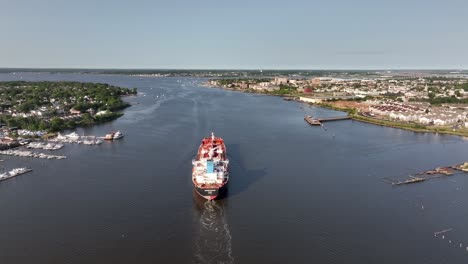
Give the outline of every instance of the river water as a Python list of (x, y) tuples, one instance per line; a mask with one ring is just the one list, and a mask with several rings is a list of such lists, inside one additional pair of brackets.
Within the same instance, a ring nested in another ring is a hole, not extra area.
[[(0, 182), (0, 263), (285, 263), (468, 263), (468, 174), (462, 174), (395, 188), (383, 181), (383, 177), (400, 176), (468, 160), (468, 140), (458, 137), (433, 134), (423, 134), (351, 121), (330, 122), (324, 127), (311, 127), (304, 122), (303, 115), (334, 116), (344, 113), (284, 101), (280, 98), (201, 87), (202, 79), (137, 77), (118, 75), (17, 73), (0, 75), (0, 80), (61, 80), (101, 82), (139, 89), (140, 95), (125, 99), (133, 104), (119, 120), (90, 128), (76, 130), (81, 135), (102, 135), (112, 130), (122, 130), (126, 136), (121, 140), (96, 146), (69, 145), (56, 152), (67, 156), (66, 160), (43, 160), (3, 156), (2, 169), (24, 166), (32, 168), (34, 172)], [(221, 200), (206, 203), (193, 192), (191, 180), (191, 162), (202, 138), (212, 131), (225, 139), (231, 164), (231, 178), (227, 195)], [(451, 230), (441, 234), (433, 234), (443, 230)]]

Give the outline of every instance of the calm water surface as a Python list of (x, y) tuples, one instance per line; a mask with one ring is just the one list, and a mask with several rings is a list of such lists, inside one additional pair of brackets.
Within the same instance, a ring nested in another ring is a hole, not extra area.
[[(113, 122), (90, 128), (78, 129), (79, 134), (102, 135), (111, 130), (119, 129), (127, 135), (121, 141), (95, 146), (68, 146), (56, 152), (68, 156), (66, 160), (41, 160), (25, 158), (2, 157), (1, 169), (25, 166), (35, 169), (33, 173), (0, 182), (0, 263), (285, 263), (468, 263), (468, 175), (459, 175), (396, 188), (382, 181), (381, 177), (400, 176), (468, 160), (468, 140), (458, 137), (430, 134), (422, 134), (350, 121), (330, 122), (324, 128), (308, 126), (303, 120), (303, 115), (333, 116), (341, 113), (284, 101), (279, 98), (200, 87), (201, 79), (177, 78), (151, 78), (111, 75), (17, 73), (0, 75), (0, 80), (64, 80), (102, 82), (140, 89), (140, 96), (125, 99), (135, 104), (126, 110), (123, 117)], [(229, 191), (224, 199), (206, 203), (193, 193), (191, 181), (191, 161), (202, 138), (212, 131), (225, 139), (232, 167)], [(434, 236), (434, 232), (451, 229), (443, 235)]]

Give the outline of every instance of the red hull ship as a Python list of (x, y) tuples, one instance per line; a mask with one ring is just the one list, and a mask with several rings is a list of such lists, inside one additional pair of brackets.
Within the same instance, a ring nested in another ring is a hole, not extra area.
[(226, 188), (229, 180), (229, 161), (226, 157), (226, 147), (223, 139), (219, 137), (215, 137), (213, 133), (210, 137), (203, 138), (196, 157), (192, 162), (193, 166), (192, 175), (192, 179), (196, 192), (205, 199), (213, 200), (220, 196)]

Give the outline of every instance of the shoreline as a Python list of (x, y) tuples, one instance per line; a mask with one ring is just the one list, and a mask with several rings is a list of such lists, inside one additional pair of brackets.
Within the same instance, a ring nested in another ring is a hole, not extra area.
[[(359, 115), (354, 115), (356, 116), (352, 116), (352, 120), (354, 120), (366, 123), (387, 127), (402, 129), (415, 132), (422, 133), (444, 134), (464, 137), (468, 139), (468, 132), (460, 131), (450, 131), (443, 127), (439, 128), (434, 128), (422, 127), (420, 128), (416, 127), (412, 127), (411, 128), (412, 124), (393, 122), (395, 121), (382, 120), (370, 118)], [(418, 125), (413, 125), (416, 126)]]
[[(111, 85), (107, 83), (64, 81), (29, 81), (18, 80), (14, 81), (0, 81), (0, 85), (3, 91), (2, 100), (9, 102), (8, 92), (14, 91), (16, 101), (12, 101), (5, 106), (0, 117), (0, 122), (11, 138), (38, 138), (45, 134), (49, 136), (61, 131), (83, 127), (88, 127), (113, 121), (124, 115), (124, 110), (133, 105), (124, 98), (137, 95), (137, 88), (127, 88)], [(19, 134), (19, 129), (25, 130)]]
[(372, 124), (385, 127), (397, 128), (420, 133), (425, 133), (446, 134), (464, 137), (468, 137), (468, 130), (464, 131), (451, 131), (446, 127), (428, 127), (423, 125), (408, 123), (404, 123), (396, 121), (389, 120), (379, 119), (368, 117), (361, 115), (355, 111), (355, 109), (337, 107), (331, 104), (323, 103), (321, 104), (309, 104), (316, 106), (333, 110), (347, 112), (351, 119), (357, 121), (365, 123)]
[[(446, 127), (429, 127), (422, 125), (408, 123), (404, 123), (396, 121), (377, 119), (363, 116), (357, 113), (355, 109), (338, 107), (331, 104), (327, 103), (314, 104), (305, 102), (300, 102), (310, 105), (324, 108), (338, 111), (347, 112), (351, 119), (357, 121), (370, 124), (386, 127), (396, 128), (414, 132), (423, 133), (444, 134), (464, 137), (468, 139), (468, 129), (465, 131), (451, 131)], [(263, 95), (277, 96), (280, 97), (285, 98), (298, 97), (295, 95), (281, 95), (273, 94), (262, 92), (257, 92), (254, 90), (249, 90), (235, 89), (224, 87), (210, 85), (207, 81), (202, 86), (210, 88), (222, 89), (232, 91), (236, 91), (244, 93), (253, 93)], [(299, 102), (301, 101), (293, 100)]]

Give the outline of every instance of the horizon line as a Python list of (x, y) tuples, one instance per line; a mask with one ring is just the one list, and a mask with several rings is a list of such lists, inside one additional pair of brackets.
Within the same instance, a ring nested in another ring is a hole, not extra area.
[(61, 67), (0, 67), (0, 70), (144, 70), (146, 71), (150, 70), (159, 71), (184, 70), (207, 71), (211, 70), (218, 71), (419, 71), (417, 70), (424, 71), (468, 71), (468, 69), (454, 68), (366, 68), (324, 68), (314, 68), (310, 69), (300, 68), (292, 69), (282, 68), (110, 68), (92, 67), (88, 68), (84, 67), (67, 67), (69, 68)]

